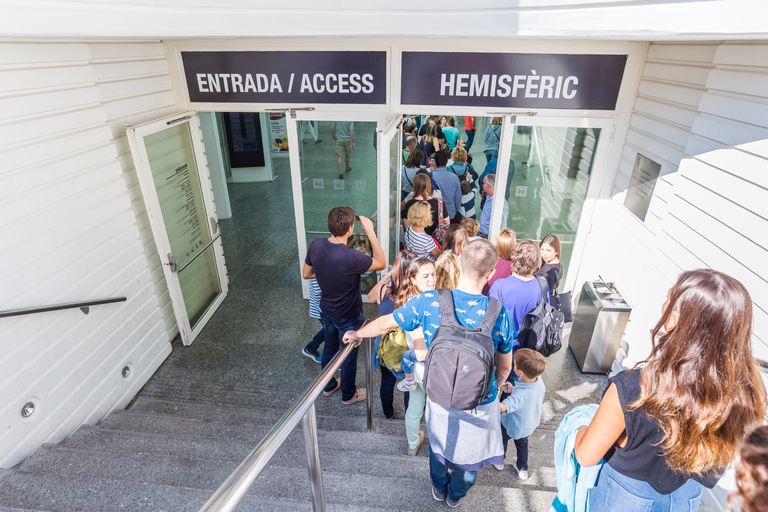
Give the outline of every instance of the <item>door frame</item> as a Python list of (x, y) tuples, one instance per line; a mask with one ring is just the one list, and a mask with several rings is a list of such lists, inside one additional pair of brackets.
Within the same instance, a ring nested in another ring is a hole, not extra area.
[[(383, 228), (388, 218), (388, 197), (383, 197), (381, 193), (383, 176), (379, 167), (380, 163), (379, 152), (381, 148), (378, 144), (380, 140), (380, 135), (389, 123), (385, 112), (338, 111), (305, 109), (295, 109), (288, 108), (279, 110), (286, 113), (286, 129), (288, 140), (291, 181), (293, 196), (295, 221), (299, 255), (298, 270), (300, 275), (308, 248), (306, 240), (300, 154), (299, 150), (298, 121), (328, 121), (377, 122), (377, 209), (378, 215), (377, 236), (386, 254), (389, 248), (382, 243), (382, 234), (388, 239), (388, 232), (384, 235)], [(309, 282), (305, 279), (301, 279), (302, 295), (304, 299), (309, 299)], [(384, 182), (384, 186), (388, 188), (388, 182)], [(387, 212), (386, 217), (381, 214)], [(367, 301), (365, 295), (362, 300)]]
[[(137, 125), (125, 127), (147, 213), (171, 300), (183, 344), (186, 346), (191, 344), (216, 311), (228, 293), (228, 286), (224, 264), (222, 245), (211, 189), (209, 185), (209, 174), (204, 155), (199, 119), (194, 111), (186, 111)], [(193, 330), (188, 316), (177, 273), (173, 269), (176, 262), (171, 262), (168, 256), (172, 252), (153, 178), (149, 160), (144, 142), (144, 137), (183, 123), (188, 125), (206, 217), (205, 224), (211, 238), (218, 279), (222, 291), (210, 305)]]
[[(542, 116), (527, 114), (507, 114), (497, 113), (496, 116), (503, 116), (502, 135), (499, 146), (499, 162), (508, 162), (511, 157), (512, 141), (517, 126), (584, 128), (597, 128), (601, 130), (592, 162), (592, 170), (579, 221), (576, 230), (576, 235), (569, 265), (565, 270), (566, 276), (564, 289), (569, 290), (575, 287), (576, 279), (584, 251), (593, 216), (607, 170), (607, 161), (612, 139), (615, 122), (613, 118)], [(488, 239), (492, 241), (500, 229), (504, 201), (494, 201)], [(508, 182), (508, 166), (498, 165), (497, 170), (497, 178), (496, 187), (500, 190), (505, 190)]]

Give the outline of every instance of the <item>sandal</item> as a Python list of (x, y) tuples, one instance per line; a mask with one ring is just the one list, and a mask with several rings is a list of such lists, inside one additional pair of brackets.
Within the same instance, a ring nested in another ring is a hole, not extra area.
[(364, 400), (367, 398), (366, 389), (364, 388), (357, 388), (354, 395), (348, 400), (342, 400), (343, 405), (348, 405), (356, 403)]
[(339, 388), (340, 390), (341, 385), (339, 381), (337, 381), (337, 385), (336, 386), (333, 390), (329, 391), (323, 391), (323, 395), (327, 397), (329, 397), (333, 395)]

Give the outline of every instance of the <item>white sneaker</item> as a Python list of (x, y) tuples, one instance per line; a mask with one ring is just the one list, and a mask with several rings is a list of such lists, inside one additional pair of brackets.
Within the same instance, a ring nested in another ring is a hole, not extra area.
[(493, 464), (496, 470), (501, 471), (504, 469), (504, 465), (502, 464)]
[(526, 470), (519, 470), (515, 464), (515, 469), (517, 470), (519, 479), (522, 480), (527, 480), (529, 477), (528, 471)]
[(418, 384), (414, 381), (413, 380), (410, 384), (405, 379), (398, 382), (397, 385), (398, 390), (405, 392), (415, 391), (418, 387)]

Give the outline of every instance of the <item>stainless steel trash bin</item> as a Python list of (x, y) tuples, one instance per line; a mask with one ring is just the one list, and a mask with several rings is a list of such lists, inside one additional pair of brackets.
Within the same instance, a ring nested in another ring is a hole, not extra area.
[(583, 286), (574, 315), (574, 320), (569, 339), (569, 345), (582, 373), (606, 373), (610, 371), (622, 338), (632, 308), (618, 291), (612, 282), (587, 281)]

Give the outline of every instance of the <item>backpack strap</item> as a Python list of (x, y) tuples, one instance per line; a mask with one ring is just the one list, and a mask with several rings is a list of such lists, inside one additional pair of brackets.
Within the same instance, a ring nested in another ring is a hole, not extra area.
[(493, 330), (500, 314), (502, 309), (502, 303), (494, 298), (489, 298), (489, 303), (482, 321), (479, 326), (483, 335), (492, 338)]
[(540, 276), (534, 276), (540, 286), (541, 290), (541, 299), (539, 304), (532, 310), (527, 315), (542, 316), (547, 299), (548, 283), (546, 279)]
[(455, 315), (452, 290), (447, 289), (440, 289), (435, 291), (437, 295), (440, 307), (441, 324), (455, 328), (463, 329), (456, 318)]

